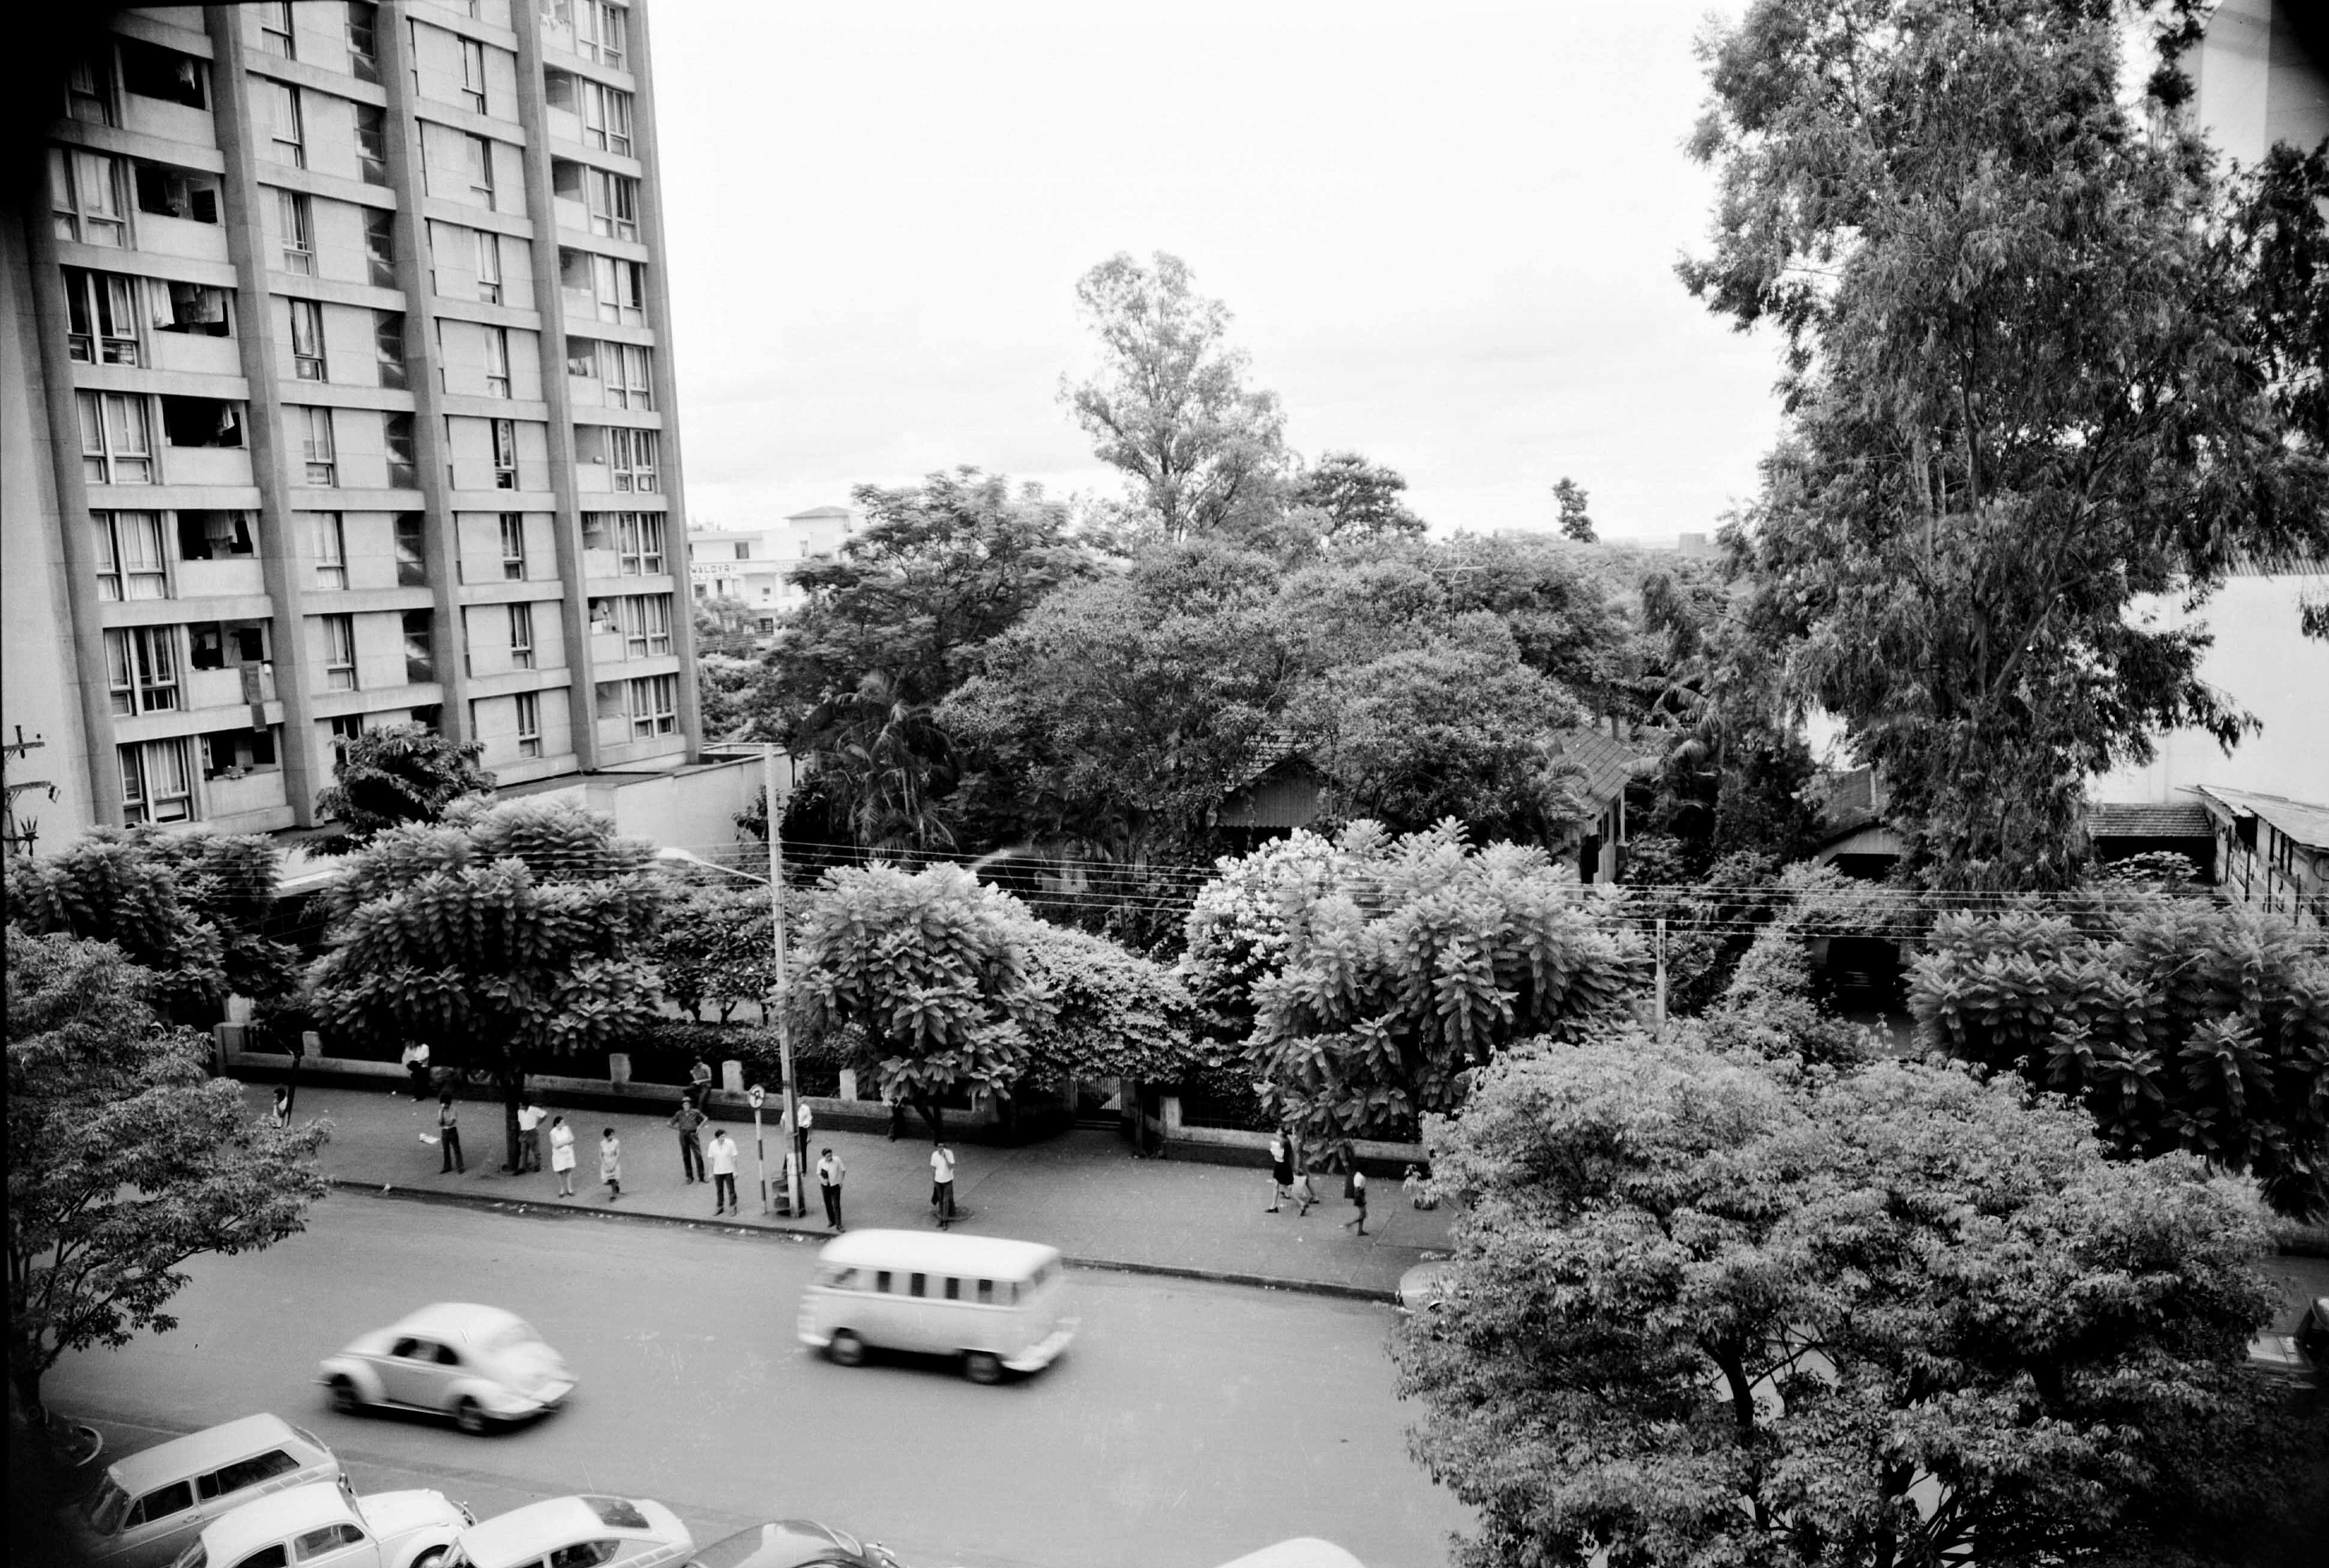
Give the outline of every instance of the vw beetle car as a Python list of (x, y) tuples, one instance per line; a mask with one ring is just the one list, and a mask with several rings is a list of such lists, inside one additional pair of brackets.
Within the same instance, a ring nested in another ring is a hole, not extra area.
[(434, 1568), (444, 1561), (458, 1532), (474, 1521), (468, 1510), (433, 1490), (391, 1490), (358, 1500), (343, 1478), (339, 1481), (307, 1485), (239, 1506), (203, 1529), (199, 1539), (177, 1558), (174, 1568)]
[(460, 1533), (442, 1568), (533, 1568), (539, 1563), (553, 1568), (651, 1568), (688, 1563), (693, 1546), (692, 1536), (672, 1510), (656, 1501), (603, 1496), (573, 1496), (532, 1505), (477, 1523)]
[(878, 1542), (862, 1542), (843, 1531), (808, 1520), (786, 1518), (752, 1526), (697, 1551), (688, 1568), (903, 1568), (895, 1556)]
[(523, 1320), (499, 1308), (446, 1302), (423, 1308), (392, 1325), (362, 1337), (322, 1364), (320, 1377), (336, 1407), (349, 1413), (370, 1407), (399, 1408), (450, 1416), (465, 1432), (479, 1433), (495, 1422), (505, 1423), (544, 1414), (562, 1405), (575, 1384), (562, 1359)]

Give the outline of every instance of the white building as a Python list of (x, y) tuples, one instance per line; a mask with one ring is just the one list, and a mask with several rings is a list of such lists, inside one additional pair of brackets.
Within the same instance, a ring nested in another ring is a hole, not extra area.
[(761, 613), (761, 632), (774, 632), (776, 618), (802, 603), (806, 595), (788, 581), (787, 573), (808, 558), (834, 556), (859, 524), (855, 514), (839, 505), (826, 505), (787, 515), (778, 526), (758, 530), (695, 529), (689, 532), (690, 577), (695, 600), (729, 599)]

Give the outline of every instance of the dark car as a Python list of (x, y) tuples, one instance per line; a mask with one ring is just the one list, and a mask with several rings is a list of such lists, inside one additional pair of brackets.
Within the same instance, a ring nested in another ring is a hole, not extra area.
[(689, 1561), (693, 1568), (902, 1568), (896, 1558), (877, 1542), (861, 1543), (847, 1534), (808, 1520), (790, 1519), (766, 1523), (734, 1534), (696, 1553)]
[(2315, 1298), (2292, 1333), (2268, 1332), (2256, 1337), (2249, 1346), (2249, 1358), (2251, 1365), (2301, 1390), (2317, 1390), (2322, 1386), (2324, 1368), (2329, 1368), (2329, 1297)]

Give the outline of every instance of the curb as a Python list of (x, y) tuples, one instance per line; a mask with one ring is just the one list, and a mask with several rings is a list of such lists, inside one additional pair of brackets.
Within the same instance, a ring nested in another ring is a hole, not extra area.
[[(781, 1240), (792, 1245), (827, 1239), (825, 1232), (780, 1223), (750, 1224), (631, 1210), (569, 1207), (525, 1198), (504, 1198), (383, 1184), (347, 1176), (330, 1176), (326, 1181), (335, 1190), (378, 1198), (574, 1220), (612, 1219)], [(1120, 1272), (1395, 1305), (1400, 1301), (1397, 1291), (1368, 1287), (1191, 1267), (1062, 1255), (1064, 1265), (1086, 1270)]]

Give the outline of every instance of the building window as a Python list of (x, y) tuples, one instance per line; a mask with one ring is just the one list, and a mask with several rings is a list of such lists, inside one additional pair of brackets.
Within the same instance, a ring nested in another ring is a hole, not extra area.
[(155, 279), (150, 285), (155, 328), (161, 331), (214, 336), (231, 335), (227, 291), (215, 286)]
[(101, 600), (156, 600), (169, 597), (160, 515), (152, 512), (97, 512), (92, 514), (99, 596)]
[(213, 225), (219, 222), (219, 188), (214, 175), (160, 164), (140, 163), (134, 166), (134, 191), (137, 211), (153, 215)]
[(630, 93), (594, 81), (585, 80), (579, 82), (580, 116), (586, 142), (606, 151), (628, 156), (633, 152), (631, 131), (632, 118)]
[(605, 0), (577, 0), (574, 9), (577, 52), (583, 58), (618, 68), (626, 66), (627, 17), (623, 7)]
[(375, 310), (374, 314), (374, 333), (378, 382), (382, 388), (403, 389), (409, 385), (404, 352), (405, 318), (402, 313)]
[(346, 37), (351, 73), (363, 81), (376, 83), (380, 80), (377, 42), (377, 7), (368, 0), (348, 0), (346, 10)]
[(660, 488), (656, 470), (658, 442), (656, 431), (610, 426), (606, 434), (614, 488), (618, 492), (653, 493)]
[(78, 392), (76, 397), (86, 481), (94, 484), (148, 484), (154, 482), (147, 402), (142, 395), (113, 392)]
[(561, 287), (579, 294), (587, 287), (597, 318), (601, 321), (637, 326), (644, 325), (644, 268), (641, 264), (582, 251), (561, 251)]
[(433, 612), (423, 609), (404, 611), (401, 617), (407, 684), (425, 684), (436, 679), (433, 659)]
[(262, 48), (266, 52), (288, 59), (296, 59), (292, 8), (289, 0), (269, 0), (259, 7)]
[(69, 357), (83, 363), (136, 366), (140, 364), (136, 279), (117, 274), (66, 267), (62, 271), (68, 305)]
[(637, 240), (638, 180), (590, 166), (583, 170), (585, 193), (592, 233), (627, 241)]
[(348, 587), (343, 519), (339, 513), (322, 512), (310, 514), (312, 548), (316, 564), (316, 586), (318, 590), (339, 590)]
[(509, 420), (490, 420), (495, 488), (514, 490), (519, 487), (517, 448), (515, 434), (515, 421)]
[(316, 486), (336, 486), (336, 464), (331, 409), (318, 406), (288, 405), (288, 422), (301, 442), (306, 484)]
[(176, 515), (177, 552), (181, 561), (219, 561), (255, 555), (250, 515), (240, 510), (180, 510)]
[(526, 577), (526, 558), (523, 514), (504, 513), (499, 515), (499, 530), (504, 576), (505, 580), (519, 581)]
[(221, 777), (236, 778), (251, 772), (270, 771), (278, 766), (276, 734), (273, 728), (256, 730), (228, 730), (201, 736), (203, 778), (207, 780)]
[(472, 194), (482, 205), (491, 211), (495, 207), (495, 195), (491, 143), (486, 138), (472, 135), (465, 137)]
[(618, 546), (621, 575), (657, 575), (665, 571), (665, 517), (659, 514), (626, 513), (618, 515)]
[(375, 288), (398, 288), (394, 248), (394, 218), (392, 213), (385, 209), (367, 208), (365, 213), (366, 246), (370, 282)]
[(192, 788), (184, 737), (118, 747), (123, 782), (124, 821), (133, 824), (191, 820), (193, 815)]
[(325, 663), (327, 689), (336, 691), (357, 690), (359, 686), (353, 616), (343, 614), (320, 617), (325, 647)]
[(354, 107), (357, 142), (362, 175), (366, 183), (384, 186), (389, 185), (385, 112), (380, 106), (358, 102)]
[(499, 304), (504, 302), (504, 284), (499, 236), (490, 230), (475, 230), (476, 296), (481, 302)]
[(125, 38), (118, 41), (122, 84), (125, 91), (197, 109), (208, 109), (202, 62), (193, 56), (140, 40)]
[(539, 694), (533, 693), (522, 693), (515, 695), (516, 728), (518, 751), (521, 757), (540, 757), (542, 753)]
[(126, 204), (121, 164), (108, 156), (76, 149), (52, 147), (50, 153), (56, 233), (59, 238), (99, 246), (119, 248), (127, 246)]
[(607, 344), (604, 358), (605, 397), (608, 406), (636, 410), (651, 410), (654, 406), (652, 388), (652, 350), (646, 346), (625, 344)]
[(667, 675), (629, 680), (629, 713), (633, 738), (636, 740), (674, 733), (676, 728), (677, 676)]
[(277, 198), (285, 270), (303, 276), (315, 276), (316, 262), (310, 199), (306, 194), (278, 188)]
[(107, 630), (104, 637), (112, 712), (117, 717), (176, 710), (180, 707), (176, 650), (176, 627), (141, 627)]
[(668, 597), (658, 595), (627, 596), (622, 601), (627, 658), (638, 658), (671, 653), (671, 606)]
[(418, 468), (414, 440), (414, 417), (410, 412), (392, 412), (382, 413), (383, 443), (387, 459), (387, 477), (390, 487), (410, 489), (418, 487)]
[(286, 83), (265, 80), (262, 90), (268, 100), (273, 152), (276, 159), (296, 168), (306, 168), (303, 114), (297, 89)]
[(484, 335), (486, 386), (487, 396), (508, 400), (513, 396), (510, 361), (509, 337), (507, 329), (500, 326), (486, 326), (482, 329)]
[(334, 717), (327, 722), (335, 767), (344, 760), (348, 744), (363, 733), (363, 716), (360, 713)]
[(72, 60), (67, 65), (65, 90), (65, 117), (82, 123), (108, 126), (118, 123), (110, 90), (110, 51), (101, 44), (90, 52)]
[(420, 513), (405, 512), (396, 515), (393, 529), (393, 543), (398, 585), (403, 587), (426, 585), (428, 580), (423, 515)]
[(318, 302), (302, 298), (290, 298), (288, 304), (293, 357), (296, 379), (320, 383), (327, 380), (324, 339), (322, 307)]
[(462, 92), (464, 104), (474, 112), (482, 115), (487, 112), (485, 47), (483, 43), (465, 37), (459, 40), (462, 63)]
[(513, 602), (506, 607), (508, 612), (511, 662), (514, 668), (531, 669), (535, 667), (532, 605), (523, 602)]

